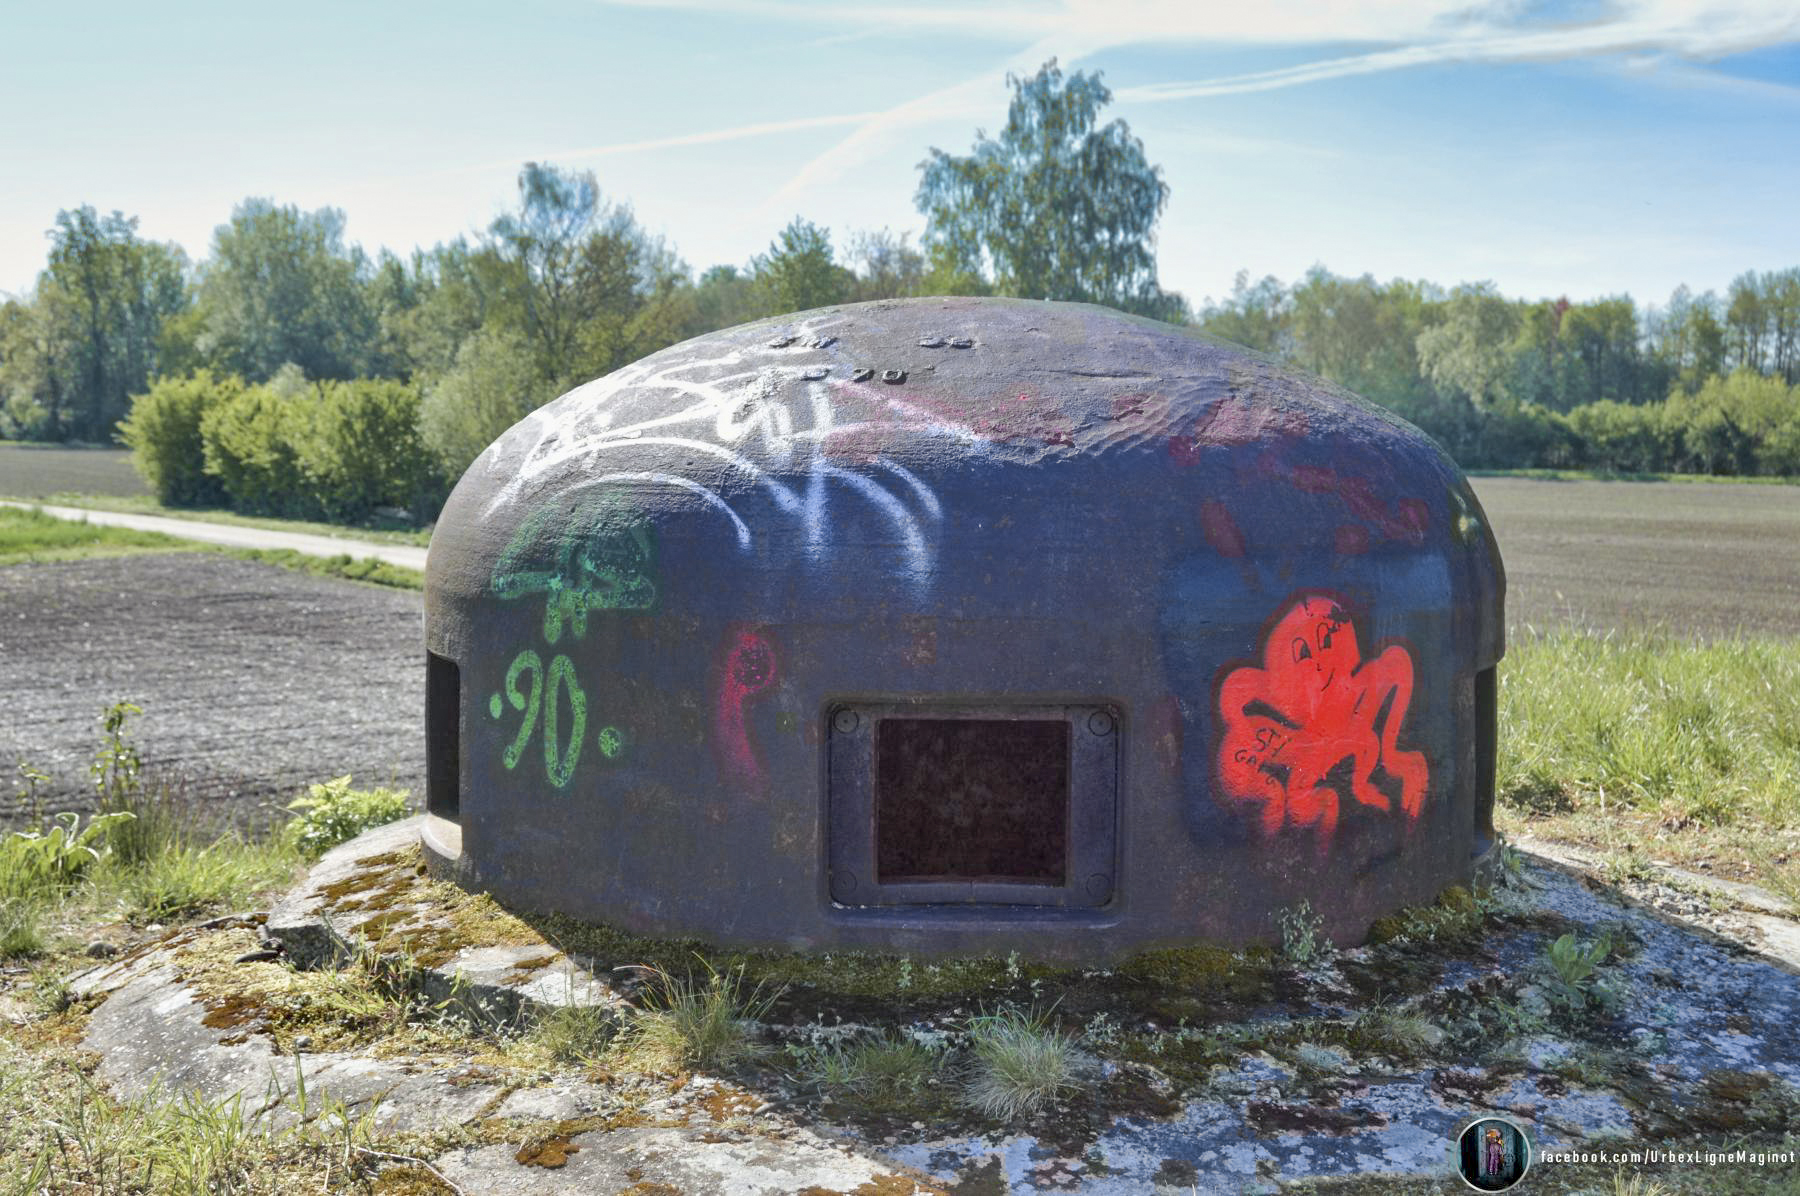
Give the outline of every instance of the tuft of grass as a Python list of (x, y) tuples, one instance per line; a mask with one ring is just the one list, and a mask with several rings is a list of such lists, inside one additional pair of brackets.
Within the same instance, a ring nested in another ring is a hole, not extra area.
[(969, 1105), (983, 1115), (1006, 1122), (1029, 1115), (1053, 1101), (1059, 1094), (1079, 1087), (1084, 1060), (1073, 1037), (1051, 1024), (1048, 1014), (1005, 1009), (971, 1018), (967, 1030), (974, 1064), (964, 1092)]
[(758, 983), (745, 992), (741, 970), (717, 971), (703, 961), (708, 976), (700, 981), (691, 972), (679, 977), (659, 967), (640, 966), (651, 979), (640, 1008), (632, 1013), (617, 1040), (615, 1053), (620, 1062), (638, 1071), (667, 1072), (686, 1067), (713, 1071), (748, 1059), (759, 1053), (752, 1039), (753, 1025), (764, 1017), (782, 993)]
[(841, 1042), (789, 1045), (790, 1072), (798, 1082), (836, 1100), (873, 1112), (912, 1110), (931, 1104), (928, 1090), (941, 1079), (946, 1053), (899, 1032), (885, 1031), (847, 1043)]
[(291, 850), (278, 842), (247, 840), (232, 832), (202, 846), (180, 841), (135, 864), (109, 856), (90, 872), (97, 893), (113, 898), (126, 916), (137, 923), (165, 923), (224, 908), (241, 908), (259, 894), (287, 879), (299, 860)]
[(543, 1009), (534, 1018), (526, 1034), (526, 1040), (554, 1062), (582, 1064), (590, 1063), (604, 1055), (620, 1032), (620, 1019), (614, 1010), (598, 1005), (573, 1003)]
[(1437, 1036), (1433, 1025), (1424, 1018), (1378, 999), (1369, 1004), (1349, 1024), (1344, 1033), (1344, 1044), (1360, 1054), (1383, 1054), (1405, 1059), (1417, 1057), (1430, 1047)]
[(0, 897), (0, 959), (9, 960), (41, 954), (47, 945), (42, 929), (42, 911), (38, 901), (29, 897)]

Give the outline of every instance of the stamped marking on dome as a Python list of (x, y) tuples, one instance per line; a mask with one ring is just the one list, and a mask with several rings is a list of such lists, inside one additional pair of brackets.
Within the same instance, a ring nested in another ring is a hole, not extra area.
[(1413, 694), (1414, 670), (1411, 654), (1404, 644), (1390, 644), (1369, 661), (1362, 659), (1354, 625), (1337, 597), (1312, 591), (1291, 599), (1264, 639), (1261, 667), (1247, 665), (1229, 670), (1220, 687), (1219, 704), (1223, 727), (1217, 762), (1222, 791), (1230, 800), (1260, 804), (1263, 830), (1273, 834), (1286, 825), (1317, 828), (1322, 848), (1336, 831), (1341, 796), (1385, 812), (1399, 811), (1417, 821), (1429, 786), (1429, 767), (1422, 752), (1401, 749), (1398, 742)]

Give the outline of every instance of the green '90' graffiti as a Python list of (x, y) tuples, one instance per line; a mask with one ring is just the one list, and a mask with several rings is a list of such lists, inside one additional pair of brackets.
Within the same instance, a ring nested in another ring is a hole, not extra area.
[[(536, 728), (540, 707), (543, 713), (543, 745), (546, 776), (556, 788), (566, 787), (578, 762), (586, 727), (586, 696), (575, 677), (573, 664), (566, 655), (559, 654), (550, 661), (547, 678), (541, 658), (534, 650), (524, 649), (514, 659), (505, 675), (505, 696), (513, 709), (525, 712), (513, 742), (503, 751), (502, 762), (509, 771), (516, 767)], [(565, 694), (570, 711), (570, 724), (566, 745), (559, 750), (559, 711)], [(520, 677), (530, 673), (529, 693), (522, 693), (519, 687)], [(497, 694), (490, 702), (490, 713), (496, 717), (500, 714)]]

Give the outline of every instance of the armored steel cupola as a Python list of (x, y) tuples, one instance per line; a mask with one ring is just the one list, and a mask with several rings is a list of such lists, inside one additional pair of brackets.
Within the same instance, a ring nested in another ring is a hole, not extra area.
[(467, 470), (437, 523), (427, 569), (429, 808), (424, 844), (439, 867), (507, 902), (652, 933), (803, 950), (1010, 951), (1052, 960), (1107, 962), (1145, 947), (1271, 940), (1277, 912), (1307, 899), (1339, 940), (1357, 940), (1375, 918), (1464, 881), (1491, 841), (1495, 665), (1503, 650), (1501, 561), (1479, 505), (1456, 467), (1417, 429), (1333, 386), (1186, 330), (1091, 306), (992, 299), (919, 299), (823, 309), (698, 337), (567, 393), (512, 427)]

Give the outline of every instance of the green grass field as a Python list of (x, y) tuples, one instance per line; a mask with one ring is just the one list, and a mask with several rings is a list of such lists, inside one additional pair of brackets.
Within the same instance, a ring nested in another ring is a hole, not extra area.
[(1800, 908), (1800, 639), (1768, 637), (1691, 640), (1656, 632), (1597, 634), (1564, 629), (1515, 640), (1500, 668), (1500, 746), (1497, 785), (1502, 829), (1705, 870), (1768, 887)]

